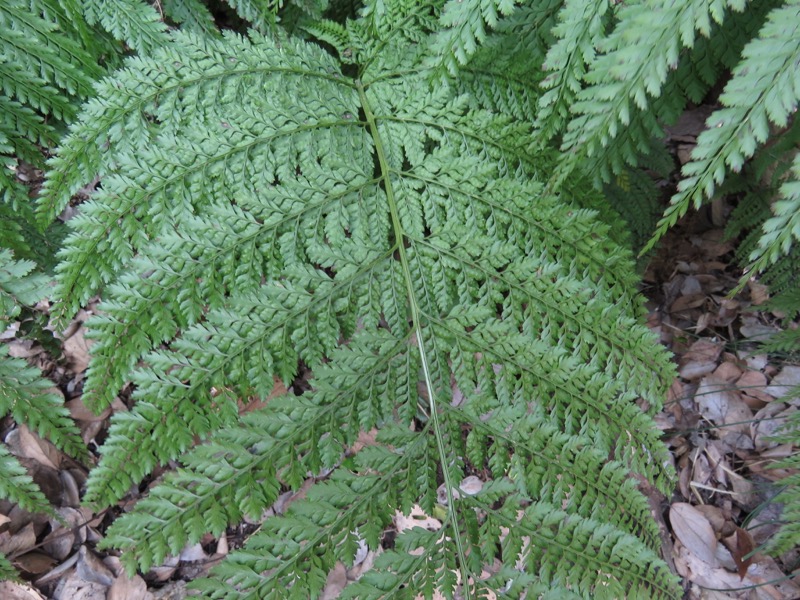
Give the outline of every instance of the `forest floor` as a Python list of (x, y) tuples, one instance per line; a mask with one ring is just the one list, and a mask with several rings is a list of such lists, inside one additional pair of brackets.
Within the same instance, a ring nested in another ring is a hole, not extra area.
[[(781, 508), (771, 501), (787, 473), (769, 466), (797, 449), (768, 439), (788, 414), (800, 409), (800, 400), (786, 395), (789, 388), (800, 384), (800, 363), (759, 352), (758, 341), (778, 331), (781, 316), (757, 309), (768, 299), (765, 288), (753, 280), (738, 296), (729, 297), (741, 274), (734, 261), (734, 242), (724, 241), (722, 229), (707, 222), (703, 213), (695, 214), (668, 234), (645, 271), (643, 291), (648, 299), (649, 324), (675, 356), (677, 373), (664, 408), (655, 418), (672, 453), (679, 480), (671, 498), (652, 495), (651, 501), (663, 527), (663, 555), (685, 583), (687, 599), (798, 600), (800, 589), (800, 549), (775, 558), (757, 550), (775, 533)], [(201, 576), (242, 539), (247, 530), (230, 530), (227, 537), (206, 540), (143, 575), (128, 579), (122, 572), (118, 558), (95, 548), (116, 511), (95, 512), (80, 505), (80, 490), (86, 479), (86, 466), (78, 464), (9, 419), (0, 423), (0, 434), (34, 474), (67, 526), (47, 517), (30, 515), (10, 504), (0, 502), (0, 550), (10, 556), (29, 584), (0, 583), (0, 597), (4, 600), (178, 600), (186, 595), (185, 582)], [(58, 354), (36, 344), (13, 341), (13, 353), (39, 365), (58, 386), (91, 449), (104, 438), (112, 412), (126, 409), (124, 397), (102, 415), (93, 415), (81, 402), (81, 386), (89, 358), (83, 323), (91, 311), (89, 306), (66, 333)], [(367, 567), (374, 556), (365, 556), (355, 570), (338, 569), (332, 573), (323, 597), (332, 600), (346, 583)], [(274, 510), (283, 510), (297, 495), (283, 495)], [(137, 501), (135, 495), (128, 495), (120, 509)]]

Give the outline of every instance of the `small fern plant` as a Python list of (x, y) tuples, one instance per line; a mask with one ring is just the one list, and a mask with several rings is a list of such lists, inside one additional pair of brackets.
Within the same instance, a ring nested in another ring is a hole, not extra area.
[[(359, 20), (311, 26), (327, 47), (282, 34), (210, 37), (179, 31), (149, 58), (134, 58), (101, 86), (62, 148), (82, 159), (84, 179), (103, 173), (102, 187), (73, 220), (58, 269), (58, 316), (65, 318), (102, 288), (103, 300), (89, 326), (95, 339), (83, 400), (97, 409), (106, 408), (127, 380), (135, 383), (133, 410), (117, 414), (88, 483), (87, 502), (112, 505), (157, 467), (177, 459), (182, 464), (109, 528), (103, 546), (120, 549), (127, 568), (146, 570), (210, 532), (216, 536), (244, 518), (258, 519), (283, 490), (296, 490), (310, 477), (314, 485), (285, 514), (265, 519), (257, 533), (194, 587), (208, 598), (316, 598), (337, 561), (351, 565), (359, 545), (385, 549), (369, 572), (342, 592), (348, 598), (406, 598), (439, 590), (446, 597), (679, 598), (681, 588), (659, 556), (659, 532), (634, 472), (665, 493), (672, 487), (670, 460), (649, 415), (658, 408), (673, 371), (668, 358), (642, 324), (631, 252), (613, 242), (607, 226), (568, 197), (543, 193), (554, 157), (531, 143), (531, 125), (517, 117), (535, 111), (537, 83), (511, 75), (516, 63), (493, 54), (455, 84), (434, 86), (437, 6), (413, 2), (407, 6), (370, 4)], [(397, 511), (408, 514), (414, 506), (443, 517), (441, 530), (411, 529), (394, 538), (386, 535)], [(276, 377), (291, 385), (303, 364), (312, 373), (309, 392), (282, 396), (253, 411), (239, 409), (269, 395)], [(51, 207), (65, 201), (71, 187), (57, 157), (42, 201)], [(375, 429), (376, 441), (353, 454), (358, 434)], [(467, 475), (481, 480), (480, 491), (460, 489)], [(99, 121), (108, 132), (86, 135)]]

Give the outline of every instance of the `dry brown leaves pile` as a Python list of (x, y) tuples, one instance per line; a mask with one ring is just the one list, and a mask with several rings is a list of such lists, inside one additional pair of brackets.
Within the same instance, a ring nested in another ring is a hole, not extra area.
[(652, 261), (645, 276), (652, 300), (649, 323), (676, 356), (678, 375), (673, 383), (664, 409), (656, 419), (672, 452), (678, 474), (678, 489), (671, 499), (667, 514), (673, 537), (672, 559), (676, 570), (687, 581), (688, 598), (768, 600), (794, 600), (800, 597), (800, 586), (789, 575), (800, 566), (798, 548), (775, 560), (759, 550), (776, 531), (781, 506), (771, 501), (787, 472), (769, 466), (799, 449), (789, 444), (778, 444), (769, 438), (791, 413), (798, 411), (800, 400), (786, 395), (791, 387), (800, 384), (800, 366), (777, 362), (760, 351), (757, 343), (778, 331), (779, 315), (751, 310), (767, 301), (767, 288), (752, 280), (742, 293), (730, 299), (729, 292), (736, 287), (740, 273), (732, 263), (733, 243), (724, 241), (721, 229), (703, 227), (700, 216), (692, 224), (670, 233), (659, 257)]

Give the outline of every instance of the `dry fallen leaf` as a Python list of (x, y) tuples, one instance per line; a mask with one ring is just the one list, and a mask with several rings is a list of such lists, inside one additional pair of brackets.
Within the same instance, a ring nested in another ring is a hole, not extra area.
[(710, 566), (716, 566), (717, 560), (715, 556), (717, 543), (712, 526), (704, 515), (694, 507), (687, 503), (673, 503), (670, 508), (669, 516), (675, 536), (689, 552)]
[(680, 362), (680, 376), (684, 379), (690, 380), (699, 378), (714, 371), (717, 367), (717, 361), (723, 349), (723, 345), (705, 338), (701, 338), (692, 344), (689, 350), (685, 352)]
[(72, 371), (76, 373), (82, 373), (88, 368), (89, 362), (89, 351), (94, 342), (85, 338), (85, 327), (80, 325), (72, 335), (64, 340), (62, 347), (64, 356)]
[(78, 574), (84, 581), (98, 584), (108, 587), (112, 585), (115, 579), (113, 574), (107, 566), (91, 551), (85, 546), (81, 546), (76, 569)]
[(771, 381), (765, 392), (776, 398), (783, 398), (788, 395), (794, 387), (800, 386), (800, 366), (785, 366)]
[(29, 551), (36, 545), (36, 535), (33, 523), (28, 522), (25, 526), (12, 534), (7, 531), (0, 534), (0, 552), (6, 555), (19, 554)]
[(4, 600), (47, 600), (37, 590), (27, 585), (9, 581), (0, 582), (0, 597)]
[(730, 552), (733, 559), (736, 564), (740, 580), (743, 580), (747, 572), (748, 568), (753, 562), (753, 551), (755, 546), (752, 538), (748, 532), (737, 526), (733, 535), (723, 540), (723, 542)]
[(736, 387), (741, 391), (744, 396), (744, 401), (752, 408), (757, 410), (761, 408), (766, 404), (774, 400), (774, 397), (766, 393), (767, 382), (766, 377), (762, 372), (758, 371), (748, 370), (743, 373), (735, 383)]
[(115, 580), (111, 587), (109, 588), (106, 600), (153, 600), (153, 594), (148, 591), (145, 581), (137, 574), (130, 580), (123, 571)]
[(442, 528), (442, 522), (429, 516), (416, 504), (407, 516), (398, 511), (395, 513), (394, 520), (395, 527), (398, 534), (415, 527), (421, 527), (430, 531), (436, 531)]
[[(725, 425), (730, 430), (744, 432), (749, 431), (749, 422), (752, 418), (752, 412), (742, 399), (740, 393), (727, 382), (716, 378), (713, 374), (703, 378), (695, 394), (695, 398), (699, 411), (706, 419), (719, 426)], [(720, 431), (716, 430), (717, 435), (720, 435)]]
[(347, 584), (347, 571), (345, 566), (342, 562), (338, 561), (332, 570), (329, 572), (325, 586), (320, 597), (320, 600), (334, 600), (339, 597), (340, 594)]
[(17, 428), (9, 433), (5, 440), (9, 447), (10, 451), (18, 457), (31, 459), (43, 465), (52, 469), (58, 469), (61, 463), (62, 455), (58, 449), (50, 443), (36, 435), (26, 425), (19, 425)]
[(52, 596), (52, 600), (106, 600), (107, 592), (107, 587), (98, 583), (86, 581), (74, 570), (65, 578), (60, 580)]

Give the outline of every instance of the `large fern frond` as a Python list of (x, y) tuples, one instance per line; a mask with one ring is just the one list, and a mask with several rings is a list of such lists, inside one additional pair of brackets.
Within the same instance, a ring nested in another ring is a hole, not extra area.
[[(111, 503), (156, 466), (183, 454), (183, 465), (111, 527), (105, 544), (123, 548), (127, 567), (149, 567), (210, 531), (218, 533), (245, 515), (256, 518), (283, 488), (297, 488), (308, 475), (340, 467), (282, 518), (271, 519), (213, 580), (200, 584), (210, 597), (315, 597), (336, 560), (351, 562), (360, 539), (376, 548), (395, 510), (439, 510), (438, 487), (446, 497), (442, 533), (428, 536), (414, 529), (397, 539), (395, 560), (363, 584), (454, 591), (459, 570), (465, 594), (511, 586), (510, 580), (605, 597), (677, 597), (679, 590), (657, 556), (658, 537), (630, 471), (638, 471), (665, 491), (671, 483), (668, 456), (649, 417), (633, 402), (640, 396), (656, 411), (671, 373), (670, 363), (638, 319), (631, 254), (613, 243), (594, 213), (542, 192), (550, 157), (539, 161), (529, 125), (515, 119), (537, 94), (534, 83), (504, 79), (501, 65), (454, 88), (429, 86), (436, 67), (423, 29), (432, 12), (423, 4), (375, 32), (371, 18), (347, 25), (353, 64), (343, 66), (320, 47), (291, 38), (226, 35), (217, 40), (176, 32), (171, 43), (101, 84), (112, 98), (90, 104), (80, 123), (102, 120), (114, 139), (102, 161), (112, 173), (74, 220), (59, 272), (59, 299), (71, 304), (111, 280), (91, 329), (97, 339), (85, 388), (86, 400), (103, 407), (126, 379), (135, 382), (135, 408), (115, 416), (99, 465), (89, 479), (87, 500)], [(313, 391), (274, 400), (240, 419), (236, 400), (271, 393), (276, 375), (289, 384), (303, 362), (313, 373)], [(361, 431), (380, 428), (377, 445), (345, 457)], [(481, 474), (485, 487), (474, 497), (457, 492), (467, 473)], [(501, 552), (506, 568), (490, 580), (480, 580), (483, 569)], [(498, 86), (498, 99), (486, 94), (487, 85)], [(191, 450), (198, 435), (210, 441)], [(424, 545), (423, 560), (409, 551)]]

